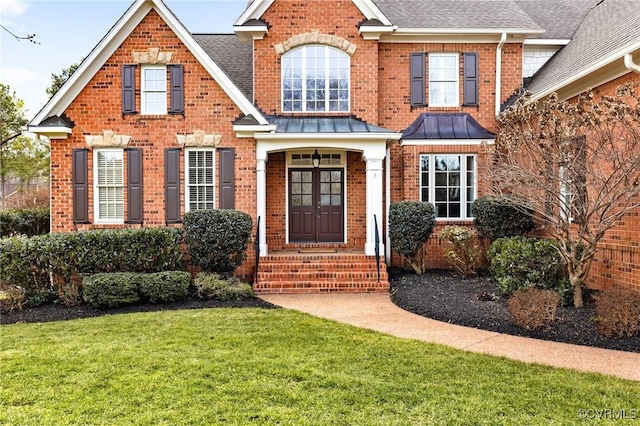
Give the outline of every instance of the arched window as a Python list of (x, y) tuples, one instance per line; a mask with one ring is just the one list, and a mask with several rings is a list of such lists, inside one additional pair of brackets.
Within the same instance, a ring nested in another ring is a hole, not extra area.
[(306, 45), (284, 54), (282, 58), (282, 112), (349, 112), (350, 77), (350, 56), (342, 51), (325, 45)]

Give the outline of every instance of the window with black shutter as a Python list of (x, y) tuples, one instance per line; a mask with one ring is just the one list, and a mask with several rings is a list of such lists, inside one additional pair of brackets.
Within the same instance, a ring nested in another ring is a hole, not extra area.
[(170, 103), (169, 114), (184, 114), (184, 72), (183, 65), (169, 65), (170, 77)]
[(127, 161), (127, 223), (134, 224), (139, 224), (143, 223), (143, 176), (142, 153), (142, 149), (138, 148), (126, 148)]
[(412, 106), (426, 106), (426, 75), (425, 71), (426, 53), (422, 52), (418, 52), (416, 53), (411, 53), (410, 72), (411, 76), (410, 101)]
[(165, 149), (165, 211), (166, 223), (181, 223), (180, 204), (180, 149), (176, 148)]
[(221, 209), (235, 209), (235, 158), (234, 160), (235, 153), (233, 148), (221, 148), (218, 150), (219, 154), (219, 192), (220, 190), (218, 207)]
[(465, 52), (463, 55), (464, 78), (463, 97), (463, 106), (479, 106), (479, 88), (478, 65), (478, 54), (476, 53)]
[(89, 223), (88, 210), (88, 157), (89, 149), (74, 149), (72, 152), (72, 184), (73, 214), (73, 222), (77, 224), (80, 223)]
[(135, 71), (136, 65), (123, 65), (122, 68), (122, 114), (136, 114), (135, 89), (136, 89), (135, 78)]

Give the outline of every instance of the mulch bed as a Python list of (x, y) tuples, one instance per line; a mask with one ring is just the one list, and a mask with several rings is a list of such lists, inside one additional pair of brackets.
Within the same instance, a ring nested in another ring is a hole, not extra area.
[[(422, 276), (407, 272), (391, 271), (390, 277), (392, 301), (401, 308), (419, 315), (450, 323), (508, 334), (581, 345), (640, 353), (640, 338), (607, 338), (600, 335), (593, 319), (595, 315), (595, 306), (590, 292), (585, 290), (585, 306), (581, 310), (570, 307), (558, 307), (557, 318), (549, 330), (528, 331), (511, 323), (505, 298), (499, 297), (493, 300), (499, 293), (495, 284), (490, 278), (481, 276), (463, 279), (448, 271), (430, 271)], [(70, 307), (55, 303), (29, 308), (0, 315), (0, 324), (4, 324), (57, 321), (136, 312), (145, 312), (187, 309), (222, 308), (241, 308), (245, 307), (270, 309), (278, 307), (258, 298), (252, 298), (247, 300), (222, 302), (213, 300), (188, 299), (183, 301), (163, 304), (140, 304), (105, 310), (96, 309), (86, 305)]]
[(448, 271), (430, 271), (422, 276), (411, 273), (395, 271), (390, 276), (392, 301), (398, 306), (416, 314), (445, 322), (508, 334), (602, 348), (634, 352), (640, 352), (640, 337), (626, 338), (606, 338), (598, 333), (596, 323), (592, 320), (595, 316), (595, 305), (590, 291), (585, 291), (585, 302), (583, 308), (559, 307), (556, 315), (557, 319), (548, 330), (528, 331), (511, 323), (506, 298), (500, 297), (496, 300), (491, 300), (500, 293), (491, 278), (481, 276), (463, 279)]

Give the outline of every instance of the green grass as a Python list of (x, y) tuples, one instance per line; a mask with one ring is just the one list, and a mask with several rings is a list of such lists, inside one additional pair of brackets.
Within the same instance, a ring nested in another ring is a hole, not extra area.
[(640, 409), (640, 383), (522, 363), (379, 334), (285, 310), (235, 309), (211, 309), (129, 314), (53, 323), (4, 325), (0, 329), (0, 424), (23, 425), (90, 424), (94, 425), (255, 424), (314, 425), (542, 424), (574, 424), (585, 421), (578, 416), (581, 409)]

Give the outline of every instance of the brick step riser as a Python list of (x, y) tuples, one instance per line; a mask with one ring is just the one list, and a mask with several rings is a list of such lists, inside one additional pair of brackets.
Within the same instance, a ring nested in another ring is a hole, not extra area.
[(259, 294), (274, 293), (311, 293), (334, 292), (378, 292), (383, 293), (388, 292), (388, 285), (384, 282), (365, 283), (361, 282), (355, 283), (333, 283), (331, 284), (323, 282), (300, 282), (296, 283), (270, 283), (266, 285), (254, 285), (254, 292)]

